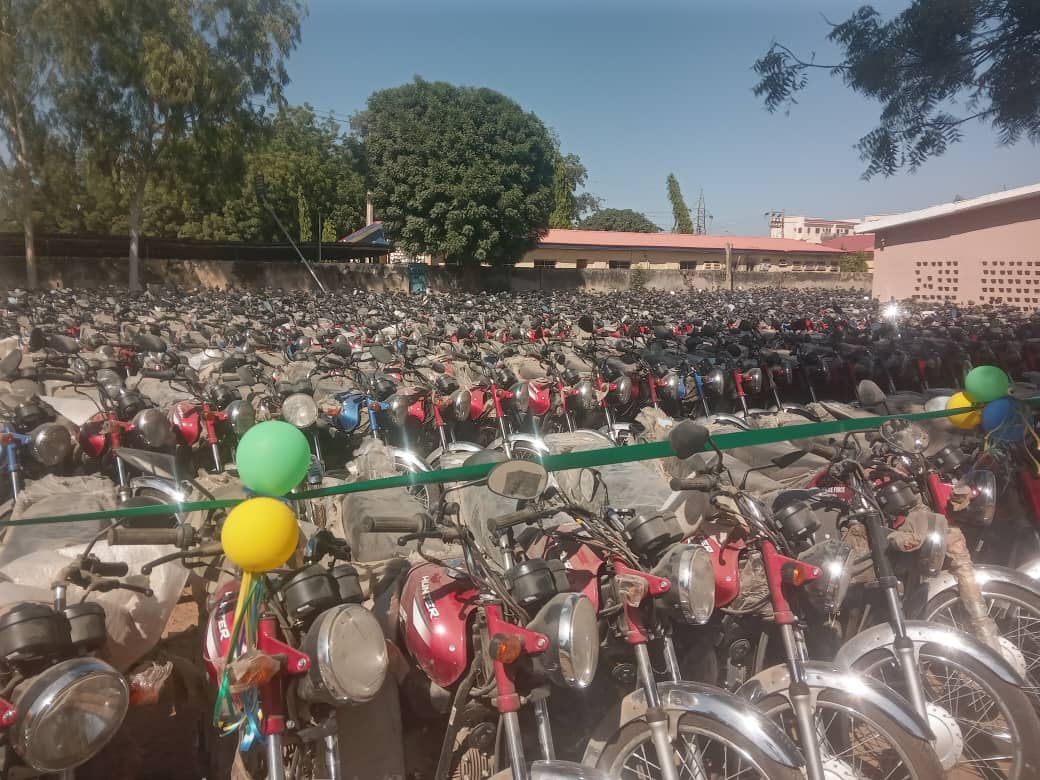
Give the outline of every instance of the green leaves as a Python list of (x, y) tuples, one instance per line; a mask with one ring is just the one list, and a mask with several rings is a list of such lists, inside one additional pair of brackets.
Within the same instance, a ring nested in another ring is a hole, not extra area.
[(406, 253), (430, 253), (454, 263), (513, 263), (534, 245), (541, 229), (548, 224), (554, 201), (552, 189), (556, 151), (549, 133), (539, 119), (508, 98), (489, 89), (462, 87), (416, 79), (413, 83), (372, 94), (365, 109), (352, 123), (363, 138), (375, 205), (386, 231)]
[(674, 219), (673, 232), (677, 233), (690, 234), (694, 233), (694, 227), (689, 209), (682, 195), (678, 181), (674, 174), (669, 174), (666, 181), (668, 199), (671, 204)]
[(609, 208), (596, 211), (580, 223), (579, 228), (588, 230), (617, 231), (651, 233), (660, 232), (660, 228), (649, 220), (645, 215), (630, 209), (619, 209)]
[(1002, 143), (1015, 143), (1023, 136), (1040, 143), (1040, 82), (1035, 65), (1040, 58), (1040, 6), (1033, 0), (913, 0), (904, 11), (886, 22), (871, 6), (862, 6), (845, 21), (835, 26), (827, 37), (844, 51), (841, 62), (831, 67), (798, 57), (785, 46), (776, 43), (753, 65), (759, 80), (753, 90), (769, 111), (794, 105), (796, 94), (807, 85), (809, 71), (822, 68), (843, 79), (851, 89), (882, 104), (878, 124), (860, 139), (856, 147), (866, 164), (864, 179), (879, 174), (889, 176), (904, 168), (913, 171), (961, 139), (961, 126), (972, 119), (989, 120)]

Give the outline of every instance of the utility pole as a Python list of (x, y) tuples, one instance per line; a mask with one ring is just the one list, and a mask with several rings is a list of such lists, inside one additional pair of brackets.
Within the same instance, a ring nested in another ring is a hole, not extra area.
[(726, 241), (725, 249), (726, 279), (730, 290), (734, 290), (734, 275), (732, 263), (732, 244)]

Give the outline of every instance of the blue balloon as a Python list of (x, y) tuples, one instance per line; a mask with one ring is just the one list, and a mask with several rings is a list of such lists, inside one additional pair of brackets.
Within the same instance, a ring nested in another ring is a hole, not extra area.
[(987, 403), (982, 409), (982, 426), (993, 438), (1003, 441), (1022, 441), (1025, 437), (1024, 419), (1015, 401), (1007, 396)]

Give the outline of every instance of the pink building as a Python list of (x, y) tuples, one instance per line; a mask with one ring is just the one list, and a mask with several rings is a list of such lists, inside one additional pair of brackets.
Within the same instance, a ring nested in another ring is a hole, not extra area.
[(964, 304), (1006, 304), (1030, 311), (1040, 308), (1040, 183), (1028, 186), (869, 221), (857, 226), (856, 233), (875, 233), (873, 295), (883, 300), (891, 298), (938, 302), (948, 301)]

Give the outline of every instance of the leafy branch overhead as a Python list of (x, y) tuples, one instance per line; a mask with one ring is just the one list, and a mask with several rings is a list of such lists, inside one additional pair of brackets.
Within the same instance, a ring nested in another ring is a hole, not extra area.
[(872, 6), (862, 6), (845, 21), (833, 26), (827, 39), (841, 48), (842, 60), (832, 65), (817, 64), (814, 55), (803, 59), (784, 45), (776, 43), (752, 66), (759, 79), (753, 90), (769, 111), (790, 110), (808, 84), (810, 71), (823, 70), (842, 79), (849, 88), (882, 104), (878, 124), (861, 138), (856, 146), (866, 165), (864, 179), (879, 174), (889, 176), (904, 168), (914, 171), (930, 158), (939, 156), (962, 137), (962, 125), (974, 119), (990, 122), (1002, 144), (1013, 144), (1024, 137), (1035, 143), (1040, 142), (1040, 79), (1036, 63), (1040, 60), (1040, 4), (1034, 0), (915, 0), (904, 11), (886, 22)]

